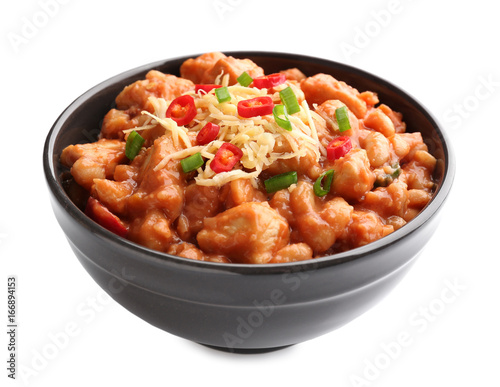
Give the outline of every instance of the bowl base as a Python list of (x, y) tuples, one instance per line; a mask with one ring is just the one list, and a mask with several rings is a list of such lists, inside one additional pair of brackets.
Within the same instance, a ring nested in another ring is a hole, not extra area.
[(247, 349), (243, 348), (233, 348), (221, 347), (205, 344), (199, 343), (199, 344), (214, 350), (216, 350), (228, 353), (243, 354), (259, 354), (277, 351), (287, 348), (293, 345), (293, 344), (283, 346), (267, 348), (251, 348)]

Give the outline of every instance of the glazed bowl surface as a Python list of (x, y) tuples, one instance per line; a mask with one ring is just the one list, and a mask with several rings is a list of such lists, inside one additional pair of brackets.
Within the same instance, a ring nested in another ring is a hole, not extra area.
[(43, 164), (54, 213), (79, 261), (92, 277), (111, 297), (130, 311), (156, 327), (189, 340), (214, 347), (237, 352), (265, 351), (299, 343), (322, 335), (342, 326), (371, 308), (401, 280), (433, 234), (438, 224), (440, 211), (451, 188), (454, 175), (454, 157), (445, 134), (430, 112), (410, 95), (391, 83), (374, 75), (347, 65), (318, 58), (286, 53), (237, 51), (224, 53), (239, 58), (250, 58), (269, 74), (284, 69), (296, 67), (307, 75), (326, 72), (362, 91), (367, 90), (376, 92), (381, 102), (402, 113), (409, 131), (420, 131), (430, 151), (438, 160), (435, 176), (437, 188), (432, 200), (415, 219), (391, 234), (373, 243), (347, 252), (302, 262), (261, 265), (216, 263), (191, 260), (154, 251), (124, 239), (108, 231), (89, 219), (71, 199), (63, 187), (69, 171), (58, 162), (62, 151), (67, 145), (95, 141), (103, 117), (112, 106), (115, 98), (124, 87), (139, 79), (152, 69), (179, 76), (180, 64), (193, 55), (152, 63), (118, 75), (94, 87), (75, 100), (57, 119), (47, 137), (43, 154)]

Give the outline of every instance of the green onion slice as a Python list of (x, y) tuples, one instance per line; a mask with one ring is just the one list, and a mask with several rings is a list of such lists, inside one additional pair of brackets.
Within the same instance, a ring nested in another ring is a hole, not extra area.
[(300, 111), (300, 107), (296, 97), (293, 91), (289, 85), (288, 87), (279, 92), (279, 93), (281, 100), (286, 108), (289, 115), (296, 113)]
[[(316, 196), (320, 197), (324, 196), (329, 193), (334, 175), (334, 170), (332, 169), (323, 173), (315, 182), (313, 188), (313, 190)], [(323, 182), (323, 186), (322, 188), (322, 184)]]
[(136, 157), (140, 150), (145, 140), (144, 139), (139, 133), (134, 130), (129, 135), (127, 139), (126, 144), (125, 153), (126, 157), (132, 160)]
[(297, 171), (291, 171), (289, 172), (283, 173), (272, 177), (264, 181), (265, 188), (268, 193), (273, 193), (297, 183)]
[[(273, 109), (273, 113), (275, 121), (280, 127), (288, 131), (292, 131), (292, 126), (288, 116), (286, 107), (284, 105), (278, 104), (280, 105), (275, 105)], [(283, 116), (284, 118), (280, 117)]]
[(184, 173), (188, 173), (193, 171), (203, 166), (204, 162), (200, 152), (198, 152), (180, 161), (182, 169), (183, 169)]
[(395, 163), (395, 164), (391, 166), (392, 171), (389, 171), (385, 170), (386, 172), (385, 174), (377, 176), (377, 177), (374, 183), (374, 187), (386, 187), (390, 185), (393, 181), (399, 177), (402, 171), (401, 170), (399, 163)]
[(342, 132), (349, 130), (351, 128), (349, 120), (348, 111), (346, 106), (342, 106), (342, 107), (336, 109), (335, 113), (336, 117), (339, 127), (339, 131)]
[(237, 78), (238, 83), (242, 86), (246, 87), (248, 86), (253, 82), (253, 78), (245, 71)]
[(215, 90), (215, 94), (217, 98), (219, 103), (227, 102), (231, 100), (231, 96), (230, 95), (227, 87), (222, 87), (220, 88), (216, 88)]
[(395, 163), (392, 167), (392, 168), (394, 171), (389, 175), (394, 179), (398, 178), (401, 173), (401, 169), (399, 163)]

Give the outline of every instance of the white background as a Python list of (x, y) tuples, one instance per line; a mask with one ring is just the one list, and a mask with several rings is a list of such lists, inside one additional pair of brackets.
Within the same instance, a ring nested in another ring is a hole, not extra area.
[[(499, 316), (498, 191), (499, 126), (496, 112), (500, 99), (500, 62), (498, 14), (486, 0), (466, 1), (395, 0), (359, 1), (252, 1), (248, 0), (166, 1), (29, 0), (0, 3), (1, 49), (0, 244), (0, 315), (5, 319), (7, 307), (7, 275), (18, 276), (18, 381), (7, 380), (5, 366), (0, 367), (0, 385), (64, 386), (113, 385), (267, 386), (274, 384), (294, 386), (464, 386), (491, 385), (498, 381)], [(306, 54), (348, 63), (392, 81), (421, 101), (440, 119), (456, 151), (457, 173), (453, 191), (443, 211), (440, 227), (408, 276), (386, 299), (361, 317), (335, 332), (275, 353), (246, 356), (216, 352), (156, 329), (108, 299), (74, 257), (53, 215), (42, 171), (42, 149), (46, 134), (62, 110), (84, 91), (115, 74), (152, 61), (215, 50), (272, 50)], [(1, 335), (0, 360), (7, 357), (6, 333)], [(72, 335), (68, 340), (61, 340), (67, 329)]]

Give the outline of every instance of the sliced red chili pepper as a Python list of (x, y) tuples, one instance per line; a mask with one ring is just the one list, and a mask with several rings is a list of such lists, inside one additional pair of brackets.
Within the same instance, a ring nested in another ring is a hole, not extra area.
[(272, 113), (274, 105), (271, 97), (267, 96), (262, 96), (251, 99), (240, 101), (237, 106), (238, 112), (239, 115), (244, 118), (267, 115)]
[(328, 144), (327, 149), (327, 159), (331, 160), (335, 160), (346, 155), (350, 151), (352, 147), (352, 143), (350, 137), (346, 136), (341, 136), (336, 138)]
[(242, 150), (236, 146), (230, 143), (224, 143), (219, 149), (216, 153), (214, 158), (210, 164), (211, 169), (216, 173), (227, 172), (231, 170), (234, 166), (241, 158), (243, 154)]
[(196, 84), (195, 87), (195, 92), (197, 92), (201, 90), (207, 93), (216, 88), (218, 88), (222, 87), (221, 85), (209, 84)]
[(279, 73), (275, 73), (269, 75), (256, 78), (253, 81), (253, 86), (260, 89), (265, 88), (271, 88), (279, 85), (284, 83), (286, 81), (286, 77), (285, 74)]
[(90, 195), (85, 210), (85, 214), (103, 227), (112, 232), (120, 236), (125, 237), (128, 231), (126, 227), (120, 219), (120, 218), (113, 214), (109, 210), (97, 200)]
[(209, 122), (198, 132), (197, 137), (197, 142), (199, 145), (203, 145), (207, 144), (216, 139), (220, 129), (220, 126), (211, 122)]
[(192, 121), (196, 115), (197, 111), (193, 97), (189, 95), (183, 95), (173, 100), (169, 106), (166, 112), (166, 117), (170, 118), (176, 122), (180, 126), (186, 125)]

